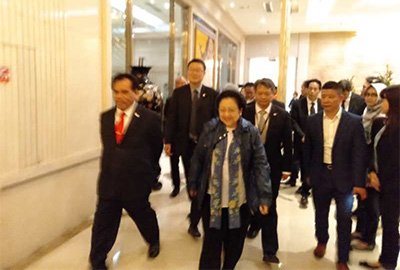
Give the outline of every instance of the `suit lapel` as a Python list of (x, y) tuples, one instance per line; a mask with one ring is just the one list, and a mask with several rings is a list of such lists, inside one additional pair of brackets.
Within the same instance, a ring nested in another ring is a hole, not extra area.
[(125, 133), (124, 138), (127, 137), (131, 136), (133, 133), (133, 131), (136, 127), (141, 118), (141, 116), (143, 109), (140, 105), (138, 105), (132, 115), (132, 117), (128, 127)]
[(301, 109), (303, 113), (305, 116), (306, 118), (308, 115), (308, 110), (307, 103), (307, 99), (306, 97), (302, 99), (300, 105), (301, 105)]
[(341, 116), (337, 129), (335, 135), (333, 144), (332, 149), (334, 149), (337, 143), (340, 139), (340, 138), (346, 131), (346, 130), (348, 123), (348, 115), (343, 109)]
[(270, 135), (272, 129), (276, 123), (277, 119), (278, 116), (280, 112), (276, 109), (276, 105), (272, 105), (271, 108), (270, 112), (268, 116), (268, 120), (267, 122), (268, 126), (267, 126), (265, 142), (267, 142)]

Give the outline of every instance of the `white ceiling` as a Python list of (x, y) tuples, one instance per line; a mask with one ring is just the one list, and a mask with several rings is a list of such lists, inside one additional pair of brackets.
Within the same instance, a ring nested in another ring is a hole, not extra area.
[[(290, 0), (298, 4), (298, 12), (292, 13), (290, 28), (293, 33), (321, 32), (342, 31), (365, 31), (368, 33), (373, 29), (372, 31), (383, 31), (391, 35), (400, 24), (400, 0)], [(280, 28), (281, 14), (280, 10), (281, 0), (184, 0), (188, 3), (195, 3), (201, 7), (204, 12), (212, 14), (216, 10), (209, 10), (210, 1), (220, 6), (223, 16), (230, 16), (237, 25), (244, 35), (256, 35), (275, 34), (280, 32)], [(134, 0), (134, 32), (137, 33), (142, 29), (146, 32), (157, 32), (160, 36), (161, 32), (168, 36), (169, 25), (168, 24), (169, 14), (168, 7), (164, 7), (170, 0)], [(119, 10), (119, 14), (114, 14), (113, 19), (113, 24), (115, 30), (119, 25), (122, 32), (124, 28), (124, 23), (122, 17), (124, 10), (126, 0), (111, 0), (115, 12)], [(266, 2), (272, 2), (273, 12), (268, 13), (264, 9), (262, 4)], [(155, 26), (149, 24), (149, 15), (158, 18), (160, 22)], [(149, 13), (139, 16), (138, 9), (142, 9)], [(180, 18), (178, 15), (177, 25), (181, 25)]]
[[(291, 32), (297, 33), (308, 32), (345, 31), (357, 31), (371, 24), (386, 22), (387, 27), (393, 27), (395, 30), (400, 24), (400, 0), (291, 0), (297, 2), (299, 7), (299, 12), (291, 14)], [(220, 5), (223, 10), (229, 14), (236, 23), (242, 30), (245, 35), (257, 35), (271, 33), (279, 33), (280, 29), (280, 0), (272, 0), (273, 12), (268, 14), (263, 7), (263, 2), (271, 2), (268, 0), (214, 0)]]

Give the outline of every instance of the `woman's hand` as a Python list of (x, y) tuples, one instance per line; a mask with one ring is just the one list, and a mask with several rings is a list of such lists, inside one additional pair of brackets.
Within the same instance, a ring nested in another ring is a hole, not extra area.
[(375, 189), (375, 190), (380, 191), (380, 182), (378, 177), (376, 173), (372, 171), (368, 175), (370, 182), (369, 181), (369, 186), (370, 186)]
[(267, 215), (269, 211), (269, 209), (267, 205), (260, 205), (259, 208), (260, 213), (263, 215)]

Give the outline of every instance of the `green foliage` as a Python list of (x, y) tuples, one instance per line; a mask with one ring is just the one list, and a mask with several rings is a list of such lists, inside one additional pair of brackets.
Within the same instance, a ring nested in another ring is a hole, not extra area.
[(379, 74), (378, 79), (388, 86), (390, 86), (393, 79), (392, 77), (393, 73), (394, 72), (390, 69), (389, 65), (386, 65), (386, 69), (385, 73), (381, 74)]

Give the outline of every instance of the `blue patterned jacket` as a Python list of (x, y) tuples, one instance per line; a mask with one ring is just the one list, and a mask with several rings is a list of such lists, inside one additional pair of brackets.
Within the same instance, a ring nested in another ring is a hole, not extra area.
[[(272, 201), (271, 185), (270, 178), (270, 169), (262, 142), (258, 130), (247, 120), (240, 118), (238, 121), (238, 126), (234, 133), (234, 137), (239, 136), (239, 140), (242, 169), (246, 193), (246, 201), (252, 212), (256, 212), (260, 204), (270, 206)], [(200, 209), (203, 202), (204, 196), (208, 189), (209, 181), (211, 174), (212, 153), (217, 143), (221, 140), (225, 138), (227, 132), (225, 126), (218, 118), (214, 118), (205, 124), (201, 135), (192, 157), (189, 176), (189, 190), (197, 191), (198, 205)]]

